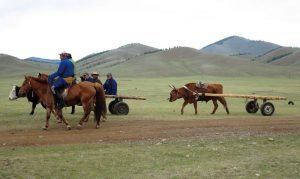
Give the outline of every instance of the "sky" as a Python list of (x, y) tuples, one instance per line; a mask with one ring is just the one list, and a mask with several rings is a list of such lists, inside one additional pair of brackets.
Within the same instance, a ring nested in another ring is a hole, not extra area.
[(254, 40), (262, 40), (278, 44), (283, 46), (300, 47), (300, 0), (294, 0), (169, 0), (0, 0), (0, 53), (8, 54), (22, 59), (34, 56), (49, 59), (58, 59), (60, 51), (66, 51), (72, 54), (73, 58), (77, 60), (87, 55), (116, 48), (131, 43), (138, 43), (162, 49), (177, 46), (184, 46), (198, 49), (229, 36), (235, 35)]

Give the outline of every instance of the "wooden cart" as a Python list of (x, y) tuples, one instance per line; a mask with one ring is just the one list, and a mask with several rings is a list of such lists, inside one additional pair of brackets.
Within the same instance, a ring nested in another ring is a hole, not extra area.
[[(219, 96), (225, 97), (240, 98), (251, 99), (251, 100), (247, 102), (245, 107), (247, 112), (250, 113), (255, 113), (260, 109), (262, 115), (266, 116), (270, 116), (274, 114), (275, 109), (274, 105), (270, 102), (267, 100), (287, 100), (287, 98), (286, 97), (274, 96), (267, 96), (251, 95), (233, 94), (222, 94), (204, 93), (198, 93), (198, 95), (221, 97)], [(259, 107), (257, 100), (263, 100), (263, 102)]]
[(120, 115), (127, 115), (129, 112), (129, 108), (128, 104), (123, 101), (123, 99), (129, 99), (142, 100), (146, 100), (146, 98), (137, 96), (131, 96), (113, 95), (105, 95), (106, 98), (113, 98), (116, 100), (111, 101), (109, 104), (108, 108), (111, 114)]

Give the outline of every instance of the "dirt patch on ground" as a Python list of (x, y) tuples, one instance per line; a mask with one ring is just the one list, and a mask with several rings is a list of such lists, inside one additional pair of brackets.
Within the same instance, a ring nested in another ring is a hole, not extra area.
[(94, 124), (90, 123), (86, 125), (81, 130), (73, 129), (68, 132), (63, 124), (52, 125), (48, 131), (42, 131), (41, 129), (19, 130), (10, 130), (0, 132), (0, 147), (27, 146), (53, 145), (62, 144), (98, 143), (101, 142), (121, 142), (142, 140), (165, 139), (188, 138), (193, 138), (197, 137), (202, 138), (207, 138), (229, 136), (250, 136), (276, 134), (284, 134), (295, 133), (300, 134), (300, 118), (266, 118), (264, 119), (233, 119), (211, 120), (174, 121), (139, 120), (125, 121), (109, 121), (101, 124), (100, 129), (94, 129)]

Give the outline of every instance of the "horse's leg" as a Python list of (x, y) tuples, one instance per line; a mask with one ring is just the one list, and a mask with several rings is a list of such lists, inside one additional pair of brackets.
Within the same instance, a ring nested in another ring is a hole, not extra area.
[(50, 111), (52, 112), (57, 121), (57, 123), (62, 123), (62, 119), (58, 117), (57, 112), (56, 114), (55, 110)]
[(88, 118), (91, 111), (91, 109), (90, 104), (86, 104), (82, 103), (84, 104), (82, 105), (84, 110), (84, 114), (82, 118), (80, 120), (77, 126), (79, 129), (81, 128), (84, 121), (88, 119), (86, 118)]
[(56, 110), (56, 114), (58, 115), (59, 119), (60, 119), (64, 122), (67, 127), (68, 131), (69, 130), (71, 129), (71, 125), (70, 127), (69, 123), (64, 117), (62, 113), (62, 109), (58, 109), (60, 110)]
[(32, 112), (31, 110), (30, 115), (33, 115), (37, 104), (36, 102), (32, 102)]
[(216, 111), (218, 107), (217, 99), (213, 98), (215, 99), (212, 99), (214, 105), (214, 109), (212, 113), (210, 114), (215, 114)]
[[(89, 110), (90, 110), (89, 115), (90, 113), (92, 110), (93, 108), (94, 110), (94, 102), (90, 104), (90, 108), (88, 109), (88, 107), (85, 109)], [(89, 116), (88, 114), (87, 117), (86, 116), (83, 122), (88, 122), (89, 118)]]
[(89, 119), (89, 114), (84, 120), (85, 121), (82, 121), (87, 123)]
[(182, 116), (184, 113), (183, 108), (184, 110), (184, 107), (189, 103), (186, 101), (185, 100), (183, 104), (182, 105), (181, 112)]
[(196, 101), (192, 104), (194, 104), (195, 114), (196, 116), (198, 112), (197, 109), (197, 101)]
[(49, 127), (49, 119), (51, 115), (51, 110), (52, 112), (51, 108), (48, 108), (47, 106), (46, 111), (46, 118), (45, 127), (44, 125), (43, 130), (47, 130)]
[(224, 107), (227, 113), (228, 114), (229, 114), (229, 110), (227, 106), (227, 103), (224, 97), (220, 97), (219, 100), (220, 102)]
[(71, 114), (74, 114), (75, 112), (75, 105), (73, 105), (72, 108)]
[(106, 114), (101, 113), (103, 114), (101, 114), (102, 118), (102, 122), (106, 122), (107, 119)]

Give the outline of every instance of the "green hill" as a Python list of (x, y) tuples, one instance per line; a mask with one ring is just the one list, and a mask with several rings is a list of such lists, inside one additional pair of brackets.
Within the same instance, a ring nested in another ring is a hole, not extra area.
[[(196, 49), (185, 47), (177, 47), (166, 50), (162, 50), (144, 45), (140, 44), (129, 44), (116, 49), (93, 54), (87, 56), (77, 62), (77, 75), (87, 72), (98, 71), (101, 76), (111, 71), (115, 76), (132, 77), (159, 77), (196, 75), (229, 76), (237, 77), (240, 76), (264, 76), (271, 77), (275, 76), (300, 77), (299, 49), (289, 48), (279, 48), (263, 55), (255, 60), (246, 59), (236, 56), (226, 56), (209, 54), (203, 53)], [(45, 63), (40, 63), (21, 60), (12, 56), (2, 54), (0, 57), (0, 76), (15, 76), (27, 74), (33, 75), (38, 72), (44, 72), (46, 73), (53, 72), (58, 66)], [(270, 61), (274, 57), (279, 58)], [(277, 63), (282, 63), (278, 65), (273, 65)], [(287, 54), (285, 56), (281, 54)]]
[(199, 75), (228, 76), (299, 76), (300, 74), (299, 69), (265, 64), (249, 60), (242, 60), (238, 57), (225, 56), (205, 54), (196, 49), (184, 47), (178, 47), (172, 49), (144, 55), (137, 56), (120, 64), (114, 66), (103, 68), (95, 66), (94, 69), (98, 69), (101, 73), (112, 72), (120, 76), (157, 76), (155, 77), (164, 76), (174, 76)]
[(136, 43), (132, 43), (134, 44), (129, 44), (115, 49), (102, 52), (89, 55), (78, 61), (77, 62), (77, 68), (78, 72), (82, 74), (84, 72), (98, 71), (99, 68), (108, 68), (125, 62), (133, 58), (144, 54), (151, 53), (158, 51), (159, 49)]
[(289, 66), (296, 67), (296, 66), (300, 67), (300, 50), (299, 48), (285, 47), (281, 47), (266, 54), (256, 59), (255, 60), (259, 62), (272, 64), (274, 65)]
[(56, 66), (50, 64), (46, 65), (41, 63), (25, 61), (9, 55), (4, 54), (0, 54), (0, 76), (3, 77), (16, 76), (31, 75), (37, 74), (38, 72), (42, 72), (49, 73), (49, 72), (54, 70), (57, 65), (54, 65)]

